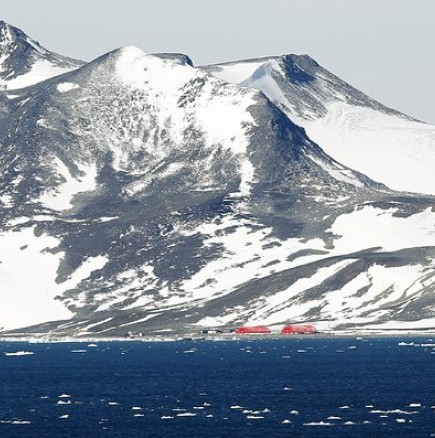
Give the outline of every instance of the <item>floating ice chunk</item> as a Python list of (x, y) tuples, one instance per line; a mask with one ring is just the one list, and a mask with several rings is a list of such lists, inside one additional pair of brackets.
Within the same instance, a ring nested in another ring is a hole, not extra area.
[(285, 424), (290, 424), (293, 422), (289, 421), (291, 420), (285, 419), (280, 423)]
[(249, 419), (264, 419), (264, 417), (263, 416), (255, 415), (247, 415), (246, 418)]
[(66, 414), (59, 416), (59, 419), (68, 419), (69, 418), (69, 414)]
[(35, 352), (25, 351), (18, 351), (16, 352), (5, 352), (4, 355), (7, 356), (22, 356), (33, 355), (34, 353)]
[(195, 413), (187, 412), (183, 412), (176, 415), (178, 417), (194, 417), (198, 414)]
[(307, 426), (333, 426), (333, 424), (329, 422), (319, 421), (321, 422), (313, 422), (305, 423), (302, 425)]
[(15, 419), (13, 420), (0, 420), (0, 424), (4, 424), (21, 425), (26, 425), (31, 424), (31, 421), (27, 420)]

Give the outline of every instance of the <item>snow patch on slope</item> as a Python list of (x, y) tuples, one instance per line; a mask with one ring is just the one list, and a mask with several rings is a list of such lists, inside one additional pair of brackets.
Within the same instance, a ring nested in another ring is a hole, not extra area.
[(334, 241), (334, 254), (345, 254), (369, 248), (379, 248), (386, 251), (394, 251), (406, 248), (410, 248), (430, 246), (435, 246), (435, 214), (430, 207), (422, 212), (406, 217), (394, 217), (395, 209), (384, 210), (368, 206), (360, 210), (339, 216), (329, 230), (337, 237)]
[[(169, 130), (171, 139), (180, 147), (184, 144), (184, 133), (195, 128), (204, 136), (206, 149), (213, 151), (226, 150), (237, 156), (241, 180), (239, 191), (242, 196), (249, 195), (251, 185), (255, 178), (254, 169), (249, 157), (249, 131), (254, 122), (248, 108), (255, 103), (256, 92), (248, 90), (241, 90), (230, 85), (224, 88), (219, 86), (220, 81), (213, 77), (188, 65), (182, 65), (147, 54), (137, 48), (128, 46), (120, 49), (115, 69), (117, 77), (123, 84), (146, 92), (147, 98), (157, 112), (158, 126), (164, 126)], [(195, 88), (195, 83), (201, 87), (201, 92), (195, 94), (194, 102), (185, 99), (186, 90)], [(118, 169), (124, 166), (125, 159), (114, 147), (115, 165)], [(154, 145), (151, 145), (153, 155), (160, 154), (163, 161), (165, 151), (155, 151)], [(136, 145), (133, 138), (132, 147), (142, 147), (140, 139)]]
[(45, 80), (76, 69), (73, 67), (62, 67), (54, 64), (46, 60), (42, 59), (35, 62), (32, 66), (30, 71), (22, 75), (16, 77), (10, 80), (4, 80), (0, 79), (0, 87), (10, 90), (14, 90), (30, 86)]
[[(249, 318), (253, 321), (268, 324), (279, 323), (283, 321), (290, 320), (295, 317), (306, 312), (313, 306), (312, 302), (308, 302), (298, 305), (288, 305), (290, 300), (300, 295), (305, 291), (319, 284), (353, 262), (352, 260), (345, 260), (324, 268), (319, 269), (315, 274), (310, 277), (299, 279), (287, 289), (276, 294), (268, 298), (259, 301), (255, 304), (251, 304), (251, 309), (257, 307), (259, 309)], [(270, 312), (271, 316), (266, 317)]]
[(252, 75), (255, 70), (259, 67), (264, 64), (264, 61), (254, 61), (250, 62), (246, 62), (230, 64), (214, 65), (208, 66), (213, 75), (217, 77), (226, 82), (236, 84), (240, 83), (247, 78)]
[(338, 162), (333, 166), (328, 162), (317, 157), (312, 154), (308, 155), (308, 157), (319, 166), (335, 179), (353, 185), (357, 187), (364, 187), (364, 184), (360, 181), (358, 179), (355, 174), (354, 174), (348, 169), (347, 169)]
[(62, 82), (64, 83), (60, 83), (57, 85), (57, 89), (60, 93), (64, 93), (74, 89), (80, 88), (79, 84), (67, 82)]
[(435, 194), (435, 179), (432, 172), (435, 167), (435, 127), (426, 124), (387, 114), (369, 108), (354, 106), (341, 102), (336, 102), (327, 106), (327, 113), (326, 117), (311, 121), (306, 121), (303, 125), (309, 137), (321, 146), (325, 152), (344, 165), (357, 170), (395, 190), (416, 192), (430, 194)]
[(53, 163), (59, 173), (65, 181), (55, 188), (43, 194), (37, 201), (48, 208), (59, 211), (67, 210), (74, 206), (72, 202), (75, 195), (80, 193), (93, 191), (96, 187), (97, 169), (96, 165), (90, 164), (87, 166), (76, 163), (83, 176), (77, 177), (73, 176), (66, 165), (56, 156)]
[[(251, 302), (246, 306), (235, 307), (213, 318), (207, 317), (199, 321), (198, 325), (217, 326), (243, 320), (253, 324), (278, 324), (287, 321), (304, 321), (312, 309), (320, 309), (321, 318), (331, 321), (330, 325), (366, 323), (386, 314), (387, 309), (401, 300), (405, 303), (417, 298), (425, 291), (435, 286), (435, 278), (431, 273), (435, 266), (435, 260), (430, 265), (416, 263), (411, 265), (394, 267), (373, 265), (337, 289), (329, 290), (315, 298), (305, 299), (304, 295), (309, 291), (322, 290), (324, 284), (336, 274), (358, 260), (351, 254), (370, 249), (380, 252), (431, 246), (435, 246), (435, 213), (429, 208), (422, 212), (406, 217), (394, 216), (396, 209), (383, 210), (372, 206), (367, 207), (339, 216), (328, 231), (334, 234), (333, 248), (326, 250), (324, 243), (315, 239), (305, 242), (294, 239), (279, 241), (280, 247), (271, 250), (262, 248), (261, 244), (267, 242), (274, 244), (269, 238), (267, 229), (252, 231), (243, 230), (243, 226), (248, 227), (253, 224), (238, 224), (241, 229), (225, 235), (211, 228), (202, 231), (221, 237), (211, 237), (208, 242), (222, 245), (226, 250), (220, 260), (211, 263), (184, 285), (197, 298), (213, 297), (230, 292), (250, 279), (264, 277), (273, 273), (333, 257), (350, 257), (328, 266), (319, 268), (313, 275), (295, 281), (291, 286), (266, 298), (262, 297)], [(328, 253), (299, 257), (292, 261), (287, 260), (288, 256), (300, 249), (321, 250)], [(265, 264), (255, 265), (260, 260)], [(239, 236), (245, 236), (247, 240), (242, 240)], [(370, 317), (364, 316), (372, 312)], [(269, 266), (270, 261), (276, 262)]]
[[(181, 284), (180, 289), (184, 290), (190, 299), (207, 299), (230, 292), (242, 284), (254, 278), (259, 278), (292, 267), (296, 263), (286, 260), (291, 254), (306, 248), (323, 250), (325, 245), (324, 241), (320, 239), (314, 239), (307, 241), (294, 238), (282, 241), (272, 236), (272, 229), (267, 227), (259, 228), (257, 224), (234, 217), (226, 217), (209, 224), (204, 225), (196, 229), (195, 232), (208, 236), (204, 242), (205, 246), (215, 246), (223, 248), (223, 254), (217, 259), (208, 263), (195, 275)], [(179, 298), (185, 300), (187, 296)], [(299, 258), (298, 262), (302, 263)]]
[(71, 318), (73, 314), (57, 298), (62, 292), (77, 285), (80, 281), (88, 277), (93, 270), (100, 269), (107, 261), (107, 257), (99, 256), (87, 259), (73, 274), (66, 282), (60, 284), (56, 282), (58, 266), (65, 253), (53, 251), (59, 244), (59, 239), (47, 235), (35, 236), (34, 227), (14, 231), (9, 231), (0, 234), (0, 328), (11, 329), (22, 327), (44, 322)]
[[(120, 273), (117, 279), (123, 284), (114, 291), (106, 293), (102, 295), (97, 295), (94, 299), (98, 306), (97, 310), (100, 311), (108, 310), (115, 305), (124, 301), (132, 302), (123, 309), (132, 309), (152, 305), (154, 301), (154, 297), (152, 293), (156, 290), (157, 284), (160, 280), (155, 274), (152, 266), (146, 263), (137, 268), (132, 268)], [(85, 304), (84, 300), (81, 304)]]

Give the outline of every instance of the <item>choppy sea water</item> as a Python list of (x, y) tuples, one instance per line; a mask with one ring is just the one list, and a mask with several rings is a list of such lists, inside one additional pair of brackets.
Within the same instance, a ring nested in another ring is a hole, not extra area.
[(435, 340), (426, 337), (410, 339), (337, 339), (309, 338), (305, 339), (178, 342), (158, 343), (129, 342), (67, 343), (42, 344), (26, 343), (0, 343), (0, 437), (97, 437), (101, 436), (140, 437), (262, 437), (298, 436), (305, 437), (350, 437), (435, 436)]

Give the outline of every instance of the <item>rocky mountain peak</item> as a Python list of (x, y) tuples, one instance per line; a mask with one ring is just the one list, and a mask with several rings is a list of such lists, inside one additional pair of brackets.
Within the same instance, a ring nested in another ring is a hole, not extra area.
[(66, 57), (47, 50), (36, 41), (29, 37), (21, 30), (1, 20), (0, 25), (0, 89), (15, 89), (25, 87), (73, 69), (78, 67), (84, 63), (82, 61)]

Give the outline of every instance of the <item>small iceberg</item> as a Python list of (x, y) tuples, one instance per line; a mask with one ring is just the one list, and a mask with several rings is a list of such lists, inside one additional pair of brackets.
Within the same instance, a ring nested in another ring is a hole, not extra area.
[(319, 421), (321, 422), (313, 422), (305, 423), (302, 425), (307, 426), (333, 426), (333, 424), (329, 422)]
[(4, 355), (7, 356), (22, 356), (33, 355), (34, 353), (35, 352), (25, 351), (17, 351), (15, 352), (5, 352)]
[(31, 424), (31, 421), (27, 420), (15, 419), (13, 420), (0, 420), (0, 424), (4, 424), (21, 425), (26, 425)]

